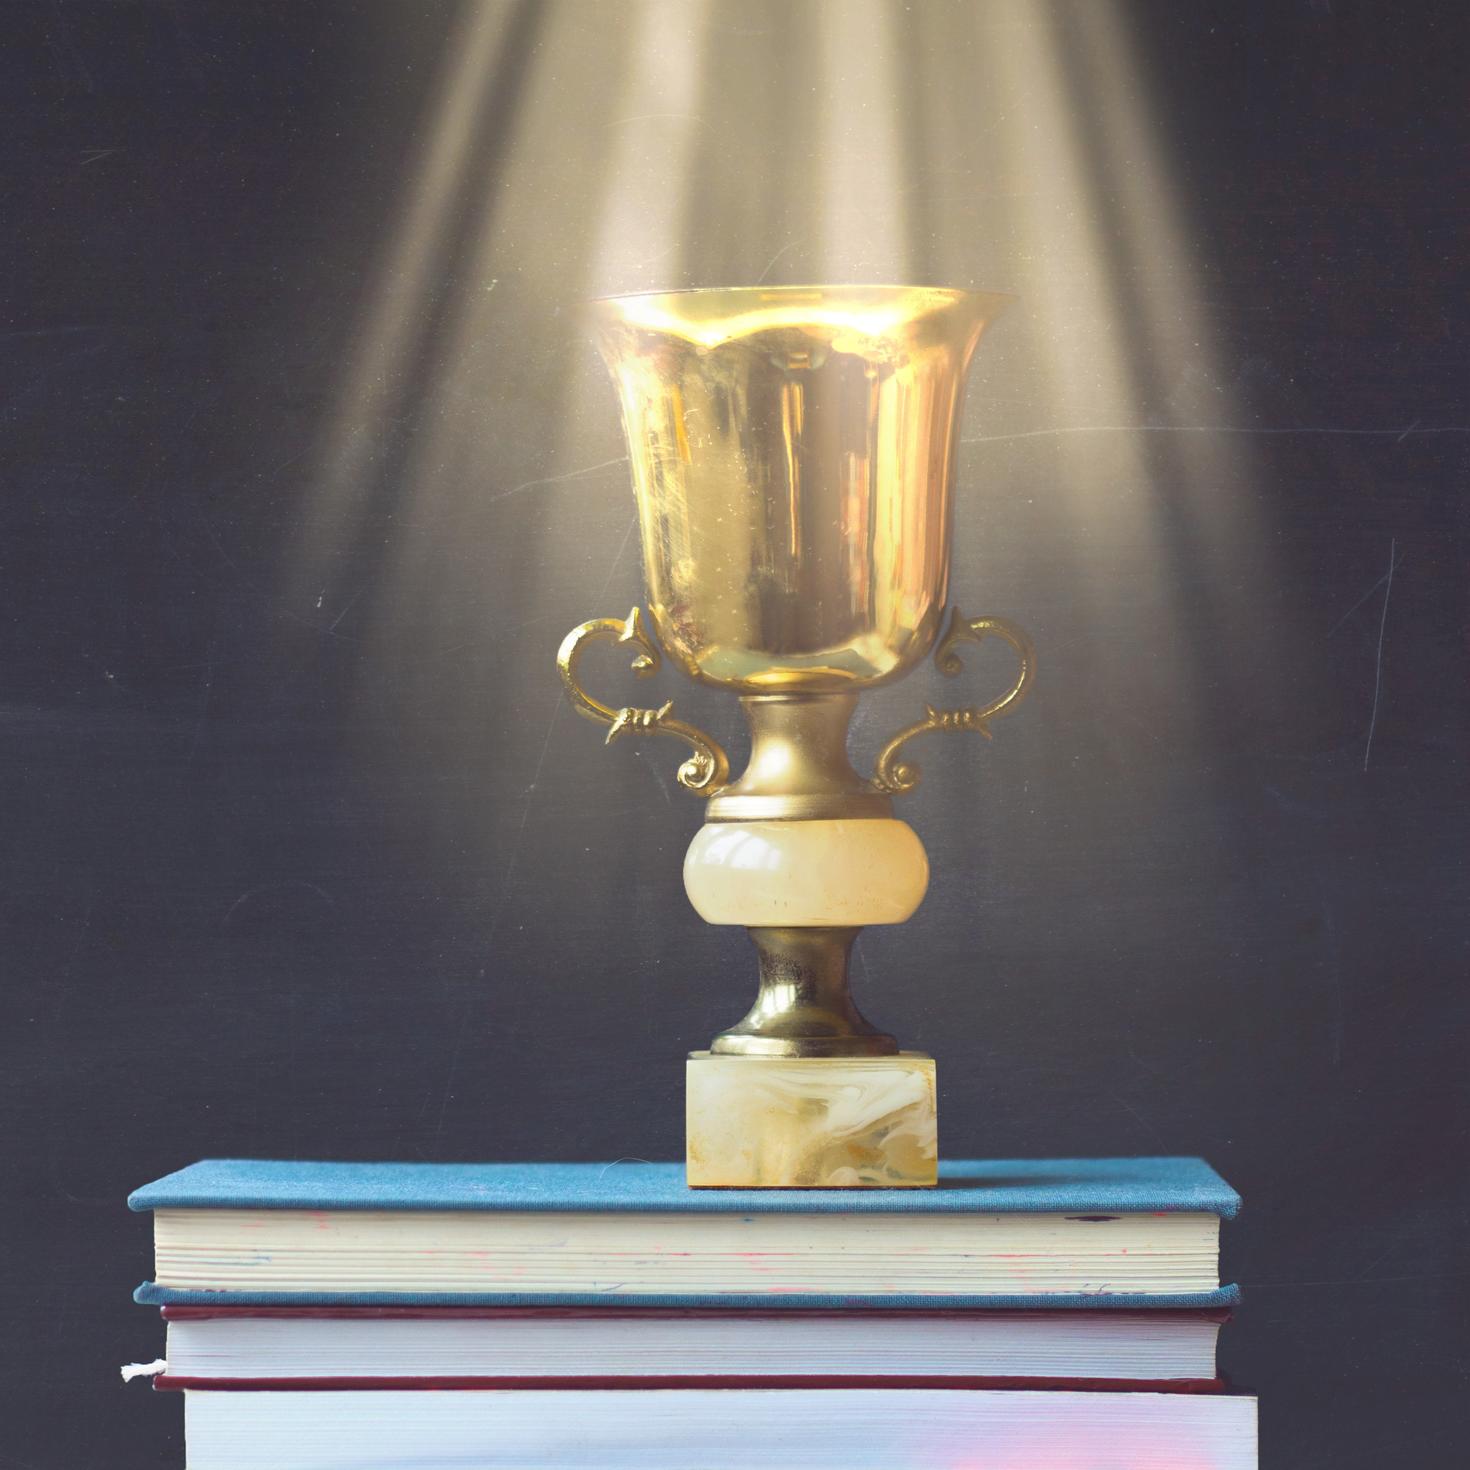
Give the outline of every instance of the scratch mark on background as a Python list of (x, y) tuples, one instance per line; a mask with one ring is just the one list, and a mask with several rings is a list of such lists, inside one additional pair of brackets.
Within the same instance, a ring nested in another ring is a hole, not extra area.
[(798, 244), (799, 240), (793, 239), (781, 248), (773, 255), (756, 281), (757, 285), (764, 283), (768, 275), (780, 258)]
[(1348, 610), (1339, 620), (1328, 633), (1327, 637), (1333, 636), (1390, 576), (1395, 568), (1404, 559), (1400, 557), (1392, 563), (1388, 572), (1380, 576)]
[[(669, 787), (657, 760), (650, 759), (646, 762), (657, 783), (662, 796), (668, 806), (673, 806), (673, 801)], [(644, 752), (638, 751), (639, 757), (643, 756)]]
[(1159, 1130), (1148, 1117), (1122, 1097), (1115, 1093), (1110, 1092), (1109, 1096), (1121, 1107), (1132, 1115), (1153, 1137), (1164, 1151), (1167, 1152), (1167, 1145)]
[[(469, 648), (482, 649), (484, 645), (484, 636), (477, 634), (474, 638), (460, 641), (448, 646), (432, 651), (432, 657), (447, 657)], [(549, 621), (558, 614), (543, 613), (521, 621), (505, 630), (507, 635), (512, 634), (531, 626)]]
[[(495, 902), (495, 916), (492, 920), (490, 936), (493, 939), (515, 869), (533, 802), (557, 721), (564, 702), (559, 697), (554, 706), (526, 795), (520, 820), (505, 876)], [(631, 537), (636, 521), (636, 515), (631, 517), (609, 567), (608, 572), (595, 600), (599, 605), (605, 597)]]
[(1377, 648), (1373, 705), (1365, 745), (1363, 771), (1367, 772), (1379, 706), (1385, 630), (1395, 562), (1396, 538), (1392, 538), (1390, 547), (1389, 566), (1386, 580)]
[(659, 113), (632, 115), (615, 120), (611, 126), (615, 127), (643, 121), (664, 120), (686, 121), (706, 129), (711, 132), (717, 131), (703, 117), (695, 113), (681, 112), (663, 112)]
[(648, 1164), (654, 1161), (635, 1156), (622, 1156), (601, 1167), (597, 1176), (599, 1180), (605, 1176), (609, 1170), (619, 1164), (628, 1163), (639, 1163)]
[(665, 259), (672, 254), (678, 247), (678, 242), (669, 246), (642, 260), (635, 263), (631, 269), (640, 270)]
[(233, 902), (221, 920), (221, 928), (227, 927), (231, 918), (242, 906), (263, 893), (287, 890), (304, 890), (318, 896), (330, 908), (335, 909), (337, 905), (331, 894), (316, 884), (303, 879), (292, 879), (267, 882), (248, 889)]
[(334, 632), (342, 620), (363, 595), (363, 589), (359, 589), (347, 602), (329, 625), (327, 630), (329, 633)]
[(18, 339), (46, 337), (98, 331), (103, 330), (101, 326), (81, 325), (12, 330), (0, 333), (0, 343)]
[(1160, 433), (1268, 436), (1334, 436), (1389, 437), (1401, 442), (1405, 437), (1447, 434), (1470, 434), (1470, 426), (1420, 427), (1414, 424), (1404, 428), (1363, 428), (1312, 426), (1302, 427), (1260, 427), (1213, 425), (1134, 424), (1130, 425), (1091, 425), (1063, 426), (994, 435), (963, 438), (963, 445), (1092, 433)]
[(440, 525), (445, 521), (454, 521), (472, 519), (485, 513), (487, 508), (499, 502), (522, 494), (535, 488), (561, 484), (591, 475), (612, 466), (627, 463), (629, 458), (624, 455), (592, 465), (568, 471), (557, 475), (531, 479), (482, 500), (473, 508), (431, 523)]

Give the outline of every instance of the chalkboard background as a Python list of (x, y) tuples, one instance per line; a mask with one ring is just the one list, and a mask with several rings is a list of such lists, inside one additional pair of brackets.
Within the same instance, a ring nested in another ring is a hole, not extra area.
[[(1015, 291), (1021, 300), (980, 346), (964, 418), (953, 598), (1028, 626), (1043, 661), (1032, 702), (987, 742), (932, 739), (907, 815), (929, 846), (936, 877), (916, 920), (862, 939), (858, 998), (873, 1018), (939, 1058), (943, 1149), (950, 1155), (1205, 1154), (1246, 1196), (1225, 1257), (1247, 1300), (1224, 1341), (1227, 1370), (1262, 1396), (1265, 1466), (1455, 1466), (1465, 1460), (1466, 1086), (1466, 224), (1461, 6), (1352, 3), (788, 5), (13, 3), (6, 5), (0, 583), (0, 995), (4, 1019), (6, 1466), (181, 1465), (180, 1402), (118, 1383), (116, 1365), (160, 1351), (158, 1322), (127, 1295), (150, 1268), (149, 1222), (122, 1208), (128, 1189), (203, 1155), (423, 1159), (676, 1157), (683, 1055), (745, 1009), (754, 969), (745, 937), (695, 920), (678, 878), (699, 805), (672, 785), (673, 745), (605, 748), (562, 702), (552, 657), (565, 629), (641, 597), (617, 405), (575, 309), (589, 293), (670, 285), (904, 278)], [(870, 702), (853, 743), (866, 756), (942, 683), (929, 669)], [(734, 702), (668, 677), (660, 692), (738, 747)], [(967, 676), (976, 694), (1007, 676), (1003, 653), (977, 652)]]

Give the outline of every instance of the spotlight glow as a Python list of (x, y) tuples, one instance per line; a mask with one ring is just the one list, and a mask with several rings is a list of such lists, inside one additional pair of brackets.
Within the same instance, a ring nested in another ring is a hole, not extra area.
[[(1251, 477), (1238, 438), (1199, 430), (1230, 421), (1236, 406), (1220, 372), (1195, 272), (1200, 253), (1171, 175), (1147, 83), (1117, 4), (802, 5), (659, 0), (602, 7), (477, 2), (449, 40), (420, 147), (409, 159), (396, 224), (375, 268), (337, 400), (323, 426), (312, 500), (302, 517), (285, 595), (309, 609), (349, 565), (368, 585), (336, 589), (335, 605), (356, 596), (365, 681), (427, 753), (470, 759), (503, 700), (552, 721), (557, 697), (544, 646), (523, 629), (551, 632), (633, 592), (632, 511), (611, 394), (589, 344), (580, 304), (591, 295), (659, 288), (878, 279), (1007, 291), (1020, 298), (977, 365), (959, 471), (959, 495), (984, 499), (989, 485), (1046, 485), (1018, 506), (994, 499), (1011, 575), (1068, 588), (1072, 637), (1103, 652), (1147, 642), (1150, 665), (1133, 669), (1099, 738), (1133, 742), (1130, 710), (1151, 698), (1181, 740), (1208, 717), (1209, 641), (1227, 635), (1242, 564), (1267, 570), (1244, 486)], [(988, 600), (985, 540), (954, 571), (966, 604)]]

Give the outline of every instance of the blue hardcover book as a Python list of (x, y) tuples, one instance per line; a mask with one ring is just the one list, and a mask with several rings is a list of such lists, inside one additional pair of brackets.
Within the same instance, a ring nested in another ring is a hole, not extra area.
[(1216, 1307), (1236, 1302), (1239, 1292), (1218, 1282), (1218, 1224), (1238, 1211), (1240, 1199), (1205, 1162), (1190, 1158), (947, 1161), (935, 1190), (689, 1191), (681, 1164), (622, 1161), (610, 1164), (395, 1164), (206, 1160), (133, 1193), (130, 1208), (155, 1212), (156, 1280), (139, 1288), (135, 1298), (146, 1303), (274, 1305), (395, 1304), (703, 1307)]

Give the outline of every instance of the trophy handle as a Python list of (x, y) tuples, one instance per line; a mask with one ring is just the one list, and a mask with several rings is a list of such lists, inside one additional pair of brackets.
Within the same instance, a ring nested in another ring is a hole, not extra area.
[(900, 731), (885, 744), (877, 758), (874, 781), (879, 790), (902, 795), (915, 789), (922, 774), (918, 765), (896, 759), (905, 742), (933, 730), (973, 730), (992, 739), (989, 721), (1012, 712), (1027, 693), (1035, 673), (1035, 650), (1027, 633), (999, 618), (966, 619), (957, 608), (952, 608), (946, 630), (935, 651), (935, 664), (946, 677), (959, 674), (963, 666), (955, 645), (963, 641), (981, 642), (990, 635), (998, 636), (1011, 646), (1020, 660), (1020, 673), (1014, 685), (1002, 695), (984, 706), (939, 710), (927, 705), (924, 718)]
[(725, 752), (708, 734), (672, 716), (672, 700), (657, 708), (610, 707), (589, 694), (577, 680), (577, 667), (586, 645), (605, 638), (640, 649), (630, 665), (639, 678), (650, 676), (661, 666), (660, 651), (643, 629), (641, 611), (635, 605), (625, 619), (605, 618), (587, 621), (569, 633), (558, 650), (557, 666), (574, 708), (586, 718), (609, 726), (605, 744), (631, 733), (650, 732), (675, 736), (693, 746), (693, 754), (678, 767), (677, 781), (688, 790), (709, 797), (728, 782), (729, 762)]

